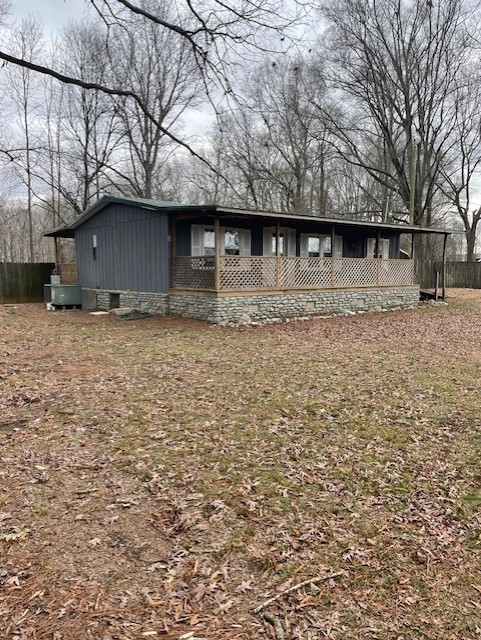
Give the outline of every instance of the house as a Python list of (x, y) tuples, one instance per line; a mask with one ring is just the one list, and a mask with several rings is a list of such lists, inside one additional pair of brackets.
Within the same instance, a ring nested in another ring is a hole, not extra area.
[[(44, 234), (55, 239), (75, 237), (77, 256), (77, 279), (82, 291), (82, 307), (106, 309), (127, 306), (218, 322), (234, 320), (246, 312), (252, 318), (263, 318), (314, 315), (350, 310), (409, 306), (419, 301), (419, 286), (416, 282), (413, 256), (407, 259), (401, 249), (402, 237), (408, 235), (412, 241), (417, 234), (442, 234), (445, 241), (450, 231), (403, 225), (244, 210), (213, 205), (190, 205), (105, 195), (71, 224)], [(61, 274), (63, 265), (57, 264)]]

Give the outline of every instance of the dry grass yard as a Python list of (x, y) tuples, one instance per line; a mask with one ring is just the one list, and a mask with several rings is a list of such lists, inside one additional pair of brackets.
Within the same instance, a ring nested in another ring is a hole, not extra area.
[(0, 553), (0, 638), (7, 640), (138, 640), (145, 638), (196, 640), (318, 639), (355, 640), (467, 640), (481, 637), (481, 395), (481, 292), (451, 290), (449, 306), (317, 320), (251, 329), (223, 329), (198, 322), (165, 317), (126, 322), (78, 311), (48, 312), (41, 306), (0, 307)]

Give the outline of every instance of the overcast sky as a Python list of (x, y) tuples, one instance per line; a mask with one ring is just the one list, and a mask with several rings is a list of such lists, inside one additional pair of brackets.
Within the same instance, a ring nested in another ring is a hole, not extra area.
[(21, 19), (31, 14), (35, 14), (40, 16), (44, 23), (46, 32), (59, 30), (70, 21), (81, 18), (85, 9), (85, 0), (11, 0), (12, 10), (13, 17)]

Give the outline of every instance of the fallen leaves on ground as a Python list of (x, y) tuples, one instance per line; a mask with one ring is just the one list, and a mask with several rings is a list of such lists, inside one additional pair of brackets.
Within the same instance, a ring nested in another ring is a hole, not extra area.
[(223, 329), (194, 321), (172, 318), (151, 318), (125, 324), (79, 312), (47, 312), (38, 304), (0, 312), (1, 448), (0, 483), (0, 635), (7, 640), (135, 640), (148, 637), (221, 640), (276, 638), (273, 626), (252, 610), (270, 600), (266, 610), (280, 621), (287, 639), (473, 639), (481, 636), (481, 594), (479, 567), (481, 539), (481, 423), (479, 398), (481, 303), (480, 292), (450, 291), (449, 306), (241, 329)]

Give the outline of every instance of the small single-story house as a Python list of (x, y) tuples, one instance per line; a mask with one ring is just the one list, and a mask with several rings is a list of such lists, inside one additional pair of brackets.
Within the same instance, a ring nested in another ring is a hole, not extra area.
[[(219, 322), (235, 320), (245, 313), (254, 318), (316, 315), (340, 311), (409, 306), (419, 301), (419, 286), (416, 282), (413, 256), (401, 250), (402, 235), (413, 237), (419, 234), (442, 234), (445, 241), (450, 231), (405, 225), (244, 210), (213, 205), (190, 205), (106, 195), (70, 224), (45, 234), (56, 239), (61, 238), (76, 238), (77, 280), (82, 290), (82, 307), (104, 309), (126, 306)], [(64, 265), (58, 264), (60, 275)]]

